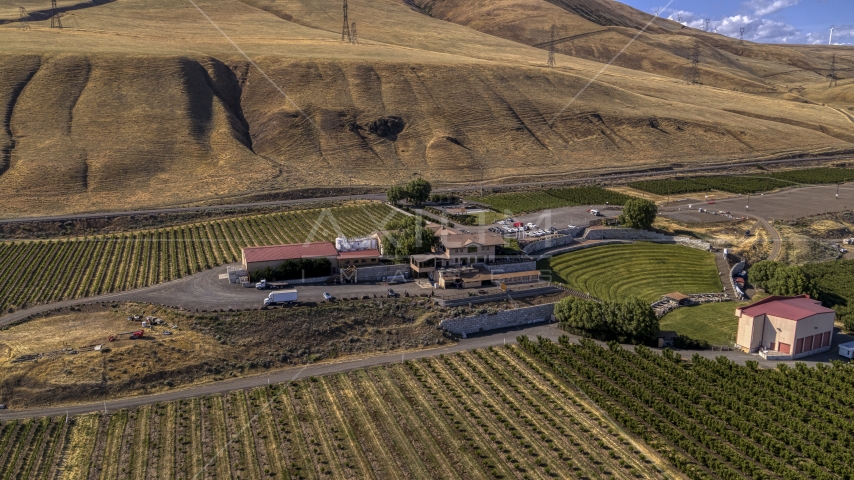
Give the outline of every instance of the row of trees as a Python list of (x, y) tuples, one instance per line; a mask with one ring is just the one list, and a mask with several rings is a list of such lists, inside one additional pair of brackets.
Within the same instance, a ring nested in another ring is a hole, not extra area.
[(562, 328), (576, 334), (584, 335), (603, 340), (616, 340), (622, 343), (644, 344), (654, 340), (659, 331), (659, 320), (651, 306), (643, 300), (633, 297), (623, 301), (596, 302), (573, 297), (567, 297), (556, 304), (554, 313)]
[(388, 189), (387, 194), (387, 201), (394, 205), (404, 199), (413, 204), (422, 204), (429, 199), (432, 188), (431, 184), (426, 180), (422, 178), (415, 178), (404, 186), (393, 186)]
[(431, 251), (437, 245), (437, 239), (432, 230), (425, 227), (426, 223), (424, 219), (419, 217), (408, 216), (401, 219), (390, 222), (387, 226), (389, 233), (383, 238), (382, 243), (383, 254), (386, 256), (407, 256), (426, 253)]
[(277, 267), (268, 267), (250, 274), (250, 280), (256, 282), (265, 279), (269, 281), (286, 280), (290, 280), (304, 278), (312, 278), (326, 276), (331, 274), (331, 263), (329, 259), (325, 258), (315, 258), (313, 259), (307, 259), (287, 260)]
[(774, 295), (798, 295), (807, 294), (814, 297), (816, 296), (816, 289), (814, 283), (803, 269), (797, 266), (790, 266), (779, 262), (771, 261), (761, 261), (750, 267), (750, 280), (753, 285), (757, 285), (761, 287), (767, 292)]

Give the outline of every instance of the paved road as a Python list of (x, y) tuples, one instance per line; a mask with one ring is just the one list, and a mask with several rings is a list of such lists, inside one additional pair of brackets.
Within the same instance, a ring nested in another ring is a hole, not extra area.
[[(66, 221), (80, 219), (152, 214), (192, 212), (215, 210), (223, 208), (248, 208), (285, 205), (327, 201), (343, 201), (353, 199), (385, 201), (385, 193), (377, 194), (346, 195), (263, 202), (259, 202), (205, 206), (165, 208), (129, 211), (103, 212), (65, 215), (0, 219), (0, 223), (10, 223), (34, 221)], [(505, 189), (529, 186), (538, 186), (583, 183), (594, 181), (626, 179), (650, 175), (652, 172), (647, 171), (608, 174), (599, 176), (572, 179), (532, 182), (524, 182), (503, 184), (459, 186), (435, 189), (433, 193), (473, 191), (484, 189)], [(728, 163), (669, 170), (663, 170), (659, 173), (666, 173), (675, 175), (696, 172), (711, 171), (734, 166), (748, 166), (781, 164), (811, 161), (827, 161), (854, 158), (851, 154), (837, 156), (803, 158), (747, 162), (734, 164)]]

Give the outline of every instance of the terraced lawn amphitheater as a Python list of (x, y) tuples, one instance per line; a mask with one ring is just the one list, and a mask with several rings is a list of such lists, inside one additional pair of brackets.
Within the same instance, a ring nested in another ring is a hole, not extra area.
[(473, 197), (468, 199), (490, 206), (494, 210), (505, 213), (509, 212), (515, 215), (541, 210), (571, 206), (590, 205), (603, 205), (607, 203), (614, 205), (624, 205), (626, 201), (632, 197), (621, 193), (599, 187), (573, 187), (575, 188), (552, 189), (543, 191), (527, 192), (502, 193), (478, 197)]
[(609, 245), (590, 248), (557, 256), (539, 263), (539, 270), (552, 270), (552, 280), (563, 283), (572, 288), (587, 293), (603, 300), (617, 300), (632, 296), (651, 301), (657, 300), (662, 295), (676, 291), (686, 294), (720, 292), (722, 286), (713, 254), (684, 246), (647, 243), (639, 243), (627, 245)]
[[(418, 479), (681, 478), (680, 474), (647, 446), (626, 434), (582, 393), (518, 347), (500, 347), (414, 361), (226, 394), (78, 417), (68, 427), (61, 418), (5, 422), (0, 428), (0, 461), (2, 478), (36, 478), (60, 465), (63, 478), (113, 478), (382, 479), (413, 478)], [(14, 475), (29, 470), (31, 477)]]
[(32, 305), (115, 292), (148, 286), (187, 276), (209, 268), (240, 260), (240, 247), (311, 241), (333, 240), (339, 233), (350, 237), (372, 233), (402, 214), (381, 202), (322, 209), (302, 210), (218, 220), (167, 228), (68, 240), (44, 241), (0, 242), (0, 277), (7, 280), (0, 284), (0, 315)]

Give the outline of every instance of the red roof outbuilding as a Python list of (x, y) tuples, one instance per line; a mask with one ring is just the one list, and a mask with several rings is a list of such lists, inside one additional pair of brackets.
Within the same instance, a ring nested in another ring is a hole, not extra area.
[(752, 317), (756, 317), (763, 314), (776, 317), (797, 321), (811, 317), (817, 314), (828, 313), (834, 313), (834, 311), (822, 306), (820, 301), (812, 299), (807, 295), (802, 295), (793, 297), (777, 296), (772, 296), (759, 301), (755, 303), (739, 309), (740, 313)]
[(242, 249), (244, 258), (246, 263), (278, 261), (291, 260), (303, 258), (333, 257), (337, 257), (338, 253), (334, 245), (330, 242), (308, 242), (306, 243), (258, 247), (246, 247)]

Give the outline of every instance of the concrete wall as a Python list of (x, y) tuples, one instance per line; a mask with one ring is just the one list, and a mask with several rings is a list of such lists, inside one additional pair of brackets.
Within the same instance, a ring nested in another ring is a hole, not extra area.
[(747, 263), (743, 260), (738, 263), (734, 265), (730, 271), (730, 276), (729, 274), (732, 290), (735, 295), (736, 289), (736, 284), (733, 278), (744, 269)]
[(597, 228), (595, 229), (588, 229), (584, 235), (584, 240), (604, 240), (608, 239), (621, 240), (636, 240), (659, 241), (664, 241), (675, 242), (674, 238), (670, 236), (650, 231), (626, 228)]
[(523, 248), (523, 253), (529, 254), (538, 251), (570, 244), (575, 241), (573, 236), (566, 236), (554, 237), (534, 242), (527, 245)]
[(397, 265), (387, 265), (360, 267), (357, 268), (357, 282), (363, 282), (380, 281), (386, 277), (397, 276), (399, 279), (401, 275), (407, 279), (411, 277), (411, 269), (409, 264), (399, 264)]
[(440, 327), (445, 330), (458, 335), (466, 335), (479, 332), (535, 323), (545, 321), (551, 321), (554, 310), (554, 304), (547, 304), (517, 309), (501, 311), (493, 315), (480, 315), (447, 319), (440, 322)]
[(483, 265), (486, 269), (493, 273), (511, 273), (527, 271), (537, 270), (536, 261), (532, 260), (530, 262), (512, 263), (493, 265)]

